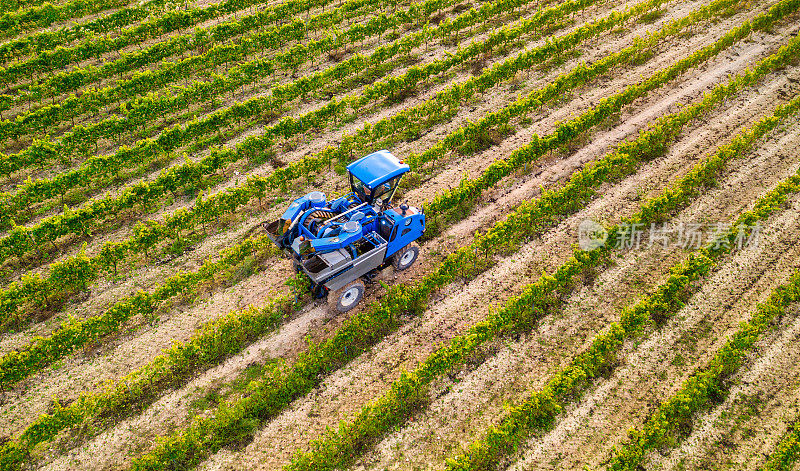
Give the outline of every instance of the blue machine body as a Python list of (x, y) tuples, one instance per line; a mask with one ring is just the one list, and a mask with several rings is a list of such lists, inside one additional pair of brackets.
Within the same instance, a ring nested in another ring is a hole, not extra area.
[(407, 215), (403, 216), (402, 211), (393, 208), (388, 210), (383, 213), (383, 218), (378, 222), (385, 228), (380, 232), (389, 234), (387, 252), (386, 256), (389, 257), (421, 236), (425, 228), (425, 216), (420, 211), (410, 215), (408, 210), (406, 211)]
[(372, 189), (376, 188), (382, 184), (409, 171), (410, 167), (406, 164), (399, 161), (389, 152), (385, 150), (380, 150), (364, 157), (348, 165), (347, 169), (350, 174)]
[(324, 207), (326, 203), (324, 193), (317, 191), (315, 191), (293, 201), (283, 214), (281, 219), (289, 220), (293, 220), (300, 214), (310, 208), (317, 207)]
[(404, 204), (399, 207), (392, 206), (391, 200), (402, 176), (411, 169), (389, 152), (382, 150), (366, 156), (348, 165), (351, 193), (329, 201), (322, 192), (315, 191), (294, 200), (279, 220), (265, 226), (269, 237), (295, 259), (296, 267), (309, 275), (317, 295), (321, 296), (330, 290), (336, 289), (391, 262), (393, 255), (419, 238), (425, 231), (425, 216), (422, 210)]

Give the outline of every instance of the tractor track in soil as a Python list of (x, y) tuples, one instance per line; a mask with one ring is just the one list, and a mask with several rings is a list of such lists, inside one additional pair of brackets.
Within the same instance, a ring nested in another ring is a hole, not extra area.
[[(331, 426), (339, 419), (347, 417), (366, 401), (362, 396), (369, 398), (375, 397), (376, 388), (375, 383), (388, 383), (401, 365), (409, 370), (414, 364), (413, 356), (418, 361), (430, 350), (435, 342), (445, 340), (474, 321), (479, 320), (486, 305), (497, 299), (467, 299), (456, 294), (455, 288), (442, 295), (446, 299), (440, 304), (447, 304), (448, 309), (438, 306), (430, 308), (433, 318), (425, 321), (425, 326), (415, 321), (388, 338), (363, 360), (366, 366), (353, 364), (331, 376), (318, 394), (307, 397), (294, 406), (291, 414), (284, 414), (266, 426), (266, 430), (247, 449), (246, 456), (224, 456), (208, 465), (209, 470), (218, 467), (221, 462), (233, 460), (238, 468), (248, 461), (247, 456), (257, 456), (256, 461), (267, 460), (279, 453), (285, 459), (293, 449), (292, 443), (285, 443), (301, 433), (307, 435), (296, 441), (305, 442), (323, 430), (325, 424), (317, 424), (313, 430), (303, 430), (296, 424), (306, 421), (318, 422), (318, 419), (308, 419), (302, 414), (321, 417)], [(513, 291), (500, 282), (514, 276), (514, 271), (504, 271), (483, 285), (505, 288), (498, 291)], [(402, 334), (407, 337), (413, 331), (414, 340), (404, 339), (393, 342), (393, 338)], [(475, 286), (485, 283), (476, 281), (469, 284), (468, 290), (473, 291)], [(379, 372), (367, 371), (371, 364)], [(276, 466), (275, 462), (268, 462), (264, 466)], [(357, 394), (360, 398), (353, 398), (350, 394)], [(410, 346), (403, 345), (403, 341), (409, 342)], [(338, 377), (347, 374), (347, 379)]]
[[(528, 190), (513, 189), (513, 196), (509, 195), (498, 198), (500, 202), (493, 202), (490, 206), (480, 208), (478, 214), (459, 224), (446, 233), (442, 240), (437, 240), (439, 247), (448, 245), (448, 240), (462, 241), (472, 233), (476, 227), (484, 227), (493, 219), (485, 213), (497, 212), (498, 208), (508, 207), (524, 195), (531, 194), (541, 183), (553, 183), (562, 179), (573, 169), (585, 162), (572, 156), (562, 162), (559, 170), (555, 171), (548, 167), (536, 178), (532, 178), (523, 184)], [(519, 132), (498, 148), (486, 152), (471, 160), (476, 161), (466, 164), (458, 163), (455, 169), (451, 164), (445, 172), (437, 176), (432, 182), (433, 190), (445, 188), (454, 181), (453, 176), (462, 173), (465, 166), (469, 168), (471, 174), (479, 171), (489, 163), (493, 157), (499, 155), (513, 143), (524, 142), (524, 135), (527, 130)], [(279, 272), (275, 274), (260, 274), (250, 278), (228, 289), (223, 293), (214, 293), (214, 309), (216, 310), (218, 303), (229, 306), (234, 304), (233, 300), (239, 295), (252, 293), (255, 300), (263, 293), (253, 291), (256, 287), (275, 282), (279, 286), (279, 280), (284, 279), (285, 275)], [(460, 291), (459, 287), (451, 287), (450, 292), (445, 294), (446, 298), (443, 302), (436, 303), (437, 307), (431, 310), (454, 312), (467, 308), (468, 314), (460, 313), (460, 317), (466, 317), (460, 326), (464, 327), (470, 323), (480, 319), (486, 309), (482, 299), (473, 300), (468, 304), (458, 304), (463, 301), (458, 295)], [(264, 355), (264, 344), (275, 340), (270, 337), (252, 346), (243, 354), (235, 357), (225, 363), (203, 375), (198, 381), (207, 381), (207, 383), (197, 383), (210, 385), (222, 378), (230, 379), (230, 374), (223, 371), (214, 371), (220, 369), (230, 368), (229, 363), (238, 363), (246, 366)], [(310, 310), (301, 313), (293, 320), (282, 327), (279, 334), (287, 334), (287, 338), (301, 339), (304, 333), (313, 328), (317, 328), (314, 324), (326, 318), (325, 313), (319, 313), (321, 306), (312, 306)], [(336, 373), (329, 379), (332, 384), (322, 392), (318, 392), (297, 402), (302, 403), (292, 407), (293, 410), (272, 422), (285, 421), (284, 416), (289, 416), (293, 413), (295, 408), (301, 408), (310, 401), (317, 400), (324, 402), (323, 394), (328, 395), (329, 389), (350, 386), (347, 376), (360, 373), (364, 365), (351, 365)], [(598, 155), (599, 149), (608, 147), (611, 143), (616, 142), (635, 131), (637, 127), (642, 125), (657, 115), (666, 111), (675, 100), (668, 104), (664, 103), (670, 101), (668, 97), (661, 102), (657, 103), (657, 106), (664, 106), (663, 111), (653, 113), (649, 118), (642, 116), (640, 121), (634, 122), (631, 126), (631, 121), (625, 120), (627, 128), (611, 136), (605, 135), (596, 145), (593, 141), (592, 146)], [(396, 371), (397, 362), (385, 362), (380, 366), (376, 367), (379, 371), (388, 367), (390, 371), (368, 388), (362, 388), (360, 396), (374, 397), (385, 386), (384, 382), (392, 379), (392, 371)], [(506, 283), (509, 278), (513, 279), (516, 272), (513, 267), (506, 267), (504, 272), (501, 268), (491, 270), (499, 272), (486, 275), (485, 279), (471, 283), (466, 289), (471, 290), (474, 284), (492, 285), (492, 283)], [(383, 351), (389, 347), (401, 348), (387, 340), (374, 350), (381, 350), (375, 353), (375, 359), (368, 359), (363, 362), (379, 362), (378, 358), (392, 355), (393, 351)], [(263, 458), (255, 452), (251, 452), (250, 448), (264, 439), (261, 433), (255, 443), (244, 452), (245, 456), (235, 456), (239, 458), (244, 458), (248, 466), (254, 464), (253, 459)], [(401, 337), (411, 335), (419, 325), (414, 325), (416, 320), (403, 327), (395, 336)], [(415, 200), (421, 196), (425, 197), (431, 193), (431, 187), (426, 185), (420, 191), (413, 191), (409, 193), (409, 200)], [(302, 347), (302, 340), (298, 346), (284, 346), (285, 352), (278, 349), (269, 351), (291, 357), (292, 352), (296, 352), (298, 347)], [(431, 329), (434, 334), (432, 339), (437, 340), (435, 333), (449, 332), (453, 327), (449, 325), (436, 325)], [(413, 364), (411, 356), (422, 355), (426, 352), (418, 348), (400, 360), (409, 365)], [(757, 57), (765, 51), (756, 49), (748, 49), (739, 53), (751, 58)], [(206, 466), (210, 468), (216, 464), (220, 464), (225, 461), (224, 451)], [(348, 404), (346, 409), (356, 410), (365, 399), (361, 397), (353, 400), (353, 404)], [(328, 421), (332, 423), (336, 423), (336, 418), (321, 413), (316, 422)], [(169, 395), (162, 398), (160, 402), (165, 400), (165, 405), (171, 405), (175, 399)], [(125, 427), (141, 424), (126, 422), (115, 428), (115, 432)], [(64, 463), (63, 459), (52, 464), (54, 470)], [(248, 226), (244, 223), (235, 232), (241, 233)], [(217, 242), (223, 243), (230, 234), (220, 234), (222, 240)], [(86, 449), (85, 456), (91, 456), (96, 450)], [(426, 342), (430, 338), (421, 338), (413, 341)], [(349, 413), (343, 409), (338, 415), (345, 416)], [(699, 70), (698, 75), (707, 74), (708, 70)], [(316, 424), (314, 430), (319, 431), (322, 424)], [(417, 267), (413, 272), (418, 273), (424, 268)], [(273, 422), (266, 426), (268, 432), (273, 426)], [(644, 105), (637, 103), (633, 108), (637, 109)], [(434, 314), (440, 317), (444, 315), (440, 311)], [(304, 436), (299, 441), (306, 441), (308, 437)], [(589, 151), (583, 154), (588, 160)], [(563, 111), (564, 116), (568, 116), (569, 111)], [(200, 306), (190, 308), (190, 310), (200, 309)], [(540, 261), (541, 265), (546, 266), (546, 261)], [(688, 94), (695, 93), (700, 90), (692, 90)], [(675, 55), (680, 56), (680, 52), (676, 50)], [(773, 175), (766, 175), (766, 180)], [(223, 307), (220, 312), (227, 312)], [(291, 446), (284, 454), (291, 451)], [(343, 401), (348, 399), (337, 399), (337, 401)], [(114, 439), (123, 437), (107, 437)], [(562, 108), (557, 112), (562, 114)], [(182, 263), (192, 263), (187, 260)], [(407, 146), (412, 148), (414, 143)], [(431, 260), (436, 256), (430, 255)], [(651, 101), (649, 97), (644, 101)], [(405, 279), (405, 275), (398, 278)], [(426, 322), (433, 322), (432, 318)], [(662, 57), (657, 55), (656, 60)], [(68, 371), (72, 368), (63, 368)], [(759, 181), (760, 186), (764, 181)], [(159, 274), (154, 274), (154, 279)], [(249, 218), (251, 222), (255, 218)], [(516, 254), (511, 258), (517, 258)], [(445, 304), (441, 307), (437, 304)], [(133, 432), (139, 432), (135, 428)], [(215, 377), (214, 373), (220, 375)], [(535, 270), (531, 273), (535, 275)], [(496, 279), (491, 277), (496, 275)], [(326, 409), (330, 406), (326, 404)], [(457, 241), (456, 245), (460, 245)], [(127, 438), (131, 438), (130, 434)]]
[[(0, 342), (0, 351), (5, 352), (26, 344), (35, 335), (45, 335), (57, 327), (59, 321), (64, 319), (68, 313), (81, 318), (98, 313), (110, 300), (117, 299), (138, 289), (146, 289), (156, 284), (158, 280), (177, 269), (192, 269), (197, 267), (205, 258), (214, 254), (218, 250), (240, 239), (243, 232), (261, 220), (280, 215), (280, 208), (273, 208), (264, 215), (249, 218), (243, 222), (237, 223), (235, 227), (226, 233), (215, 234), (198, 244), (198, 249), (177, 258), (165, 266), (160, 267), (149, 264), (128, 274), (125, 281), (118, 283), (105, 280), (92, 289), (92, 295), (86, 303), (70, 306), (69, 310), (55, 315), (46, 322), (36, 324), (26, 330), (16, 334), (5, 335)], [(335, 182), (323, 190), (341, 190), (341, 177), (329, 173), (320, 179)], [(497, 105), (497, 101), (488, 101), (480, 110), (472, 113), (467, 117), (480, 116), (482, 111), (493, 109)], [(284, 279), (283, 274), (279, 274), (271, 286), (278, 288), (282, 285), (277, 281)], [(102, 237), (103, 241), (116, 239), (114, 234)], [(435, 185), (439, 189), (448, 187), (448, 182)], [(463, 123), (459, 122), (454, 128)]]
[[(794, 197), (791, 208), (774, 217), (764, 225), (764, 241), (756, 248), (749, 247), (721, 265), (720, 269), (706, 280), (688, 304), (661, 329), (643, 340), (638, 346), (626, 345), (625, 353), (620, 355), (623, 366), (615, 370), (609, 379), (602, 379), (576, 404), (569, 407), (554, 429), (531, 441), (521, 460), (509, 469), (549, 469), (553, 467), (600, 466), (608, 459), (611, 446), (623, 442), (628, 428), (638, 425), (660, 401), (679, 388), (682, 381), (698, 365), (702, 365), (736, 328), (740, 322), (748, 318), (756, 303), (765, 300), (771, 289), (789, 277), (798, 267), (796, 256), (800, 248), (795, 242), (798, 230), (797, 218), (800, 201)], [(795, 151), (784, 156), (782, 171), (797, 169), (796, 150), (800, 140), (795, 133), (792, 137)], [(710, 193), (704, 199), (720, 204), (722, 195)], [(777, 169), (768, 167), (759, 169), (762, 175)], [(730, 193), (740, 187), (725, 185)], [(694, 207), (684, 215), (691, 217), (695, 211)]]
[[(23, 427), (29, 420), (45, 410), (51, 403), (51, 397), (69, 397), (79, 390), (96, 390), (104, 380), (120, 376), (145, 362), (170, 345), (173, 340), (188, 338), (198, 325), (230, 310), (264, 298), (271, 288), (279, 288), (289, 271), (288, 262), (282, 261), (270, 267), (279, 269), (268, 274), (262, 273), (221, 293), (215, 293), (209, 302), (186, 309), (181, 309), (156, 327), (146, 327), (143, 332), (137, 332), (135, 337), (121, 339), (118, 346), (111, 348), (104, 345), (104, 350), (113, 349), (113, 358), (96, 357), (92, 354), (84, 358), (68, 359), (56, 370), (47, 370), (26, 381), (37, 389), (28, 391), (9, 401), (17, 413), (6, 417), (15, 427)], [(147, 279), (156, 280), (177, 268), (195, 268), (201, 259), (215, 250), (211, 248), (198, 255), (199, 250), (192, 254), (197, 261), (178, 259), (169, 267), (144, 267)], [(225, 233), (216, 234), (210, 238), (215, 242), (215, 248), (224, 247), (226, 241), (237, 240), (245, 230), (257, 222), (255, 218), (250, 218), (247, 222)], [(16, 341), (5, 341), (4, 346), (9, 349), (25, 343), (25, 338), (44, 332), (35, 328), (17, 336)], [(128, 293), (147, 286), (140, 276), (129, 276)], [(103, 298), (115, 299), (122, 295), (108, 296), (94, 294), (89, 300), (97, 306), (102, 306)], [(301, 316), (297, 320), (302, 324), (309, 320)], [(55, 323), (54, 319), (47, 328), (52, 329)], [(175, 319), (181, 321), (177, 325), (170, 322)], [(312, 319), (315, 323), (320, 321), (318, 316)], [(64, 381), (65, 374), (70, 377), (70, 381)], [(302, 341), (297, 341), (298, 348), (302, 347)], [(74, 315), (77, 309), (72, 309), (70, 313)], [(302, 334), (297, 336), (301, 339), (307, 326)], [(39, 400), (30, 400), (36, 396)]]
[(800, 405), (800, 383), (798, 379), (798, 361), (800, 357), (800, 320), (798, 316), (798, 306), (789, 309), (779, 324), (761, 340), (742, 368), (729, 380), (735, 384), (723, 402), (695, 419), (693, 432), (681, 445), (666, 456), (651, 455), (651, 463), (664, 469), (677, 469), (681, 466), (696, 469), (755, 469), (764, 464), (765, 457), (771, 453), (786, 431), (787, 425), (798, 418), (798, 409)]

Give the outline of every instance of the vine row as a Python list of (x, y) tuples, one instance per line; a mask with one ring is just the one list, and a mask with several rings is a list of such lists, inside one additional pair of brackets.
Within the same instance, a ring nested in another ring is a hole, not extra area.
[[(565, 211), (577, 211), (583, 205), (561, 194), (549, 193), (557, 202), (537, 207), (542, 221), (537, 222), (524, 205), (469, 246), (463, 247), (450, 255), (429, 274), (412, 286), (397, 285), (389, 288), (388, 293), (365, 312), (358, 313), (329, 339), (319, 344), (314, 344), (300, 356), (293, 366), (261, 380), (251, 383), (251, 395), (234, 403), (225, 405), (223, 414), (196, 419), (188, 428), (158, 440), (154, 449), (134, 461), (132, 469), (137, 470), (182, 468), (194, 465), (227, 443), (229, 436), (243, 437), (253, 433), (260, 422), (275, 414), (293, 399), (305, 393), (318, 383), (320, 375), (330, 371), (352, 359), (396, 327), (400, 316), (421, 314), (431, 293), (457, 279), (468, 279), (483, 271), (493, 263), (494, 255), (508, 249), (542, 228), (549, 219), (557, 217), (555, 207)], [(584, 267), (596, 267), (605, 262), (601, 251), (577, 253), (577, 260), (560, 269), (557, 277), (550, 277), (542, 283), (542, 287), (556, 288), (564, 285)], [(475, 329), (460, 345), (471, 344), (491, 334), (491, 327), (484, 325)], [(546, 308), (547, 302), (535, 307), (536, 312)], [(444, 352), (434, 363), (449, 358)]]
[[(286, 185), (279, 180), (277, 184), (268, 182), (281, 174), (274, 173), (268, 177), (251, 177), (245, 185), (219, 193), (204, 201), (199, 198), (191, 210), (182, 208), (168, 217), (163, 225), (154, 221), (138, 223), (134, 229), (134, 236), (124, 243), (114, 242), (106, 243), (99, 254), (92, 260), (75, 257), (52, 265), (50, 275), (45, 279), (38, 275), (26, 275), (0, 294), (0, 309), (6, 313), (12, 312), (27, 301), (39, 306), (47, 306), (53, 303), (48, 296), (53, 295), (60, 296), (71, 291), (80, 290), (97, 277), (101, 270), (130, 254), (146, 249), (169, 235), (179, 237), (182, 230), (187, 230), (227, 212), (232, 212), (253, 198), (265, 196), (267, 187), (278, 188)], [(130, 191), (124, 192), (119, 200), (129, 208), (138, 202), (148, 188), (149, 184), (139, 184)], [(185, 177), (198, 178), (200, 165), (187, 164), (180, 169), (194, 173), (172, 174)], [(52, 219), (45, 225), (40, 225), (42, 231), (53, 232), (62, 231), (63, 227), (52, 223)], [(218, 167), (224, 151), (213, 150), (208, 159)], [(96, 202), (92, 207), (104, 212), (112, 208), (107, 199)], [(25, 243), (31, 242), (24, 229), (14, 229), (15, 236)], [(87, 214), (77, 211), (75, 219), (67, 212), (63, 221), (78, 220)], [(297, 122), (293, 117), (281, 122), (290, 126)], [(87, 225), (75, 229), (88, 230)], [(159, 191), (163, 192), (169, 189), (162, 186)], [(65, 277), (65, 273), (72, 273), (73, 277)], [(227, 155), (235, 155), (232, 151)]]
[[(605, 260), (612, 255), (620, 236), (619, 225), (610, 229), (606, 244), (594, 250), (599, 254), (590, 260), (582, 256), (583, 251), (576, 249), (571, 259), (551, 276), (545, 275), (523, 289), (523, 293), (506, 302), (504, 306), (491, 312), (489, 318), (429, 356), (418, 368), (393, 383), (386, 395), (363, 407), (354, 420), (313, 443), (310, 451), (297, 453), (288, 469), (295, 471), (310, 469), (334, 469), (348, 466), (358, 450), (363, 450), (389, 430), (404, 423), (419, 404), (416, 398), (425, 397), (425, 388), (432, 380), (468, 359), (481, 344), (503, 334), (527, 332), (539, 320), (562, 302), (552, 292), (566, 292), (575, 284), (577, 275), (595, 269), (594, 260)], [(516, 220), (517, 232), (528, 225), (540, 228), (552, 217), (546, 213), (574, 212), (586, 206), (596, 195), (594, 189), (634, 173), (641, 162), (654, 157), (646, 151), (652, 143), (657, 143), (661, 154), (684, 126), (762, 76), (748, 72), (718, 87), (702, 101), (680, 112), (664, 117), (633, 141), (622, 145), (613, 153), (572, 176), (563, 188), (543, 194), (538, 200), (521, 205), (529, 214)], [(599, 369), (597, 365), (581, 370), (579, 366), (602, 359), (610, 360), (622, 341), (613, 336), (622, 332), (614, 323), (606, 334), (600, 335), (585, 354), (580, 356), (548, 383), (543, 392), (536, 393), (522, 405), (512, 408), (498, 427), (491, 427), (485, 436), (471, 445), (468, 452), (448, 462), (448, 470), (489, 469), (504, 454), (516, 449), (530, 428), (548, 426), (563, 407), (557, 398), (569, 397), (581, 381), (594, 377)], [(777, 108), (775, 115), (763, 120), (750, 131), (744, 133), (658, 196), (651, 198), (642, 204), (638, 213), (630, 218), (630, 222), (647, 225), (667, 219), (700, 195), (700, 191), (711, 186), (725, 163), (747, 151), (754, 141), (776, 126), (787, 116), (797, 112), (800, 107), (800, 98), (790, 106)], [(675, 300), (685, 295), (687, 277), (703, 275), (711, 268), (711, 259), (700, 251), (698, 256), (671, 269), (672, 277), (650, 297), (621, 317), (626, 320), (630, 314), (639, 321), (650, 317), (663, 319), (665, 309), (677, 306)], [(622, 320), (621, 325), (632, 332), (641, 330), (642, 325)], [(765, 71), (772, 71), (788, 63), (786, 58)], [(497, 241), (503, 240), (508, 234), (495, 234)], [(683, 284), (681, 289), (676, 289), (678, 279)]]
[(761, 471), (788, 471), (792, 470), (794, 465), (800, 458), (800, 428), (796, 422), (789, 426), (787, 431), (783, 438), (761, 469)]
[[(364, 348), (373, 343), (395, 327), (394, 321), (396, 313), (382, 317), (389, 311), (380, 311), (375, 315), (362, 313), (348, 323), (337, 335), (337, 339), (333, 339), (306, 354), (301, 361), (309, 371), (304, 370), (297, 365), (294, 371), (309, 379), (316, 378), (318, 373), (334, 369), (342, 362), (357, 355)], [(39, 435), (33, 430), (49, 430), (50, 438), (62, 428), (80, 422), (84, 417), (78, 407), (71, 405), (68, 409), (42, 418), (25, 432), (29, 436)], [(407, 292), (400, 287), (391, 288), (392, 296), (385, 298), (398, 312), (409, 310), (419, 313), (424, 305), (423, 299), (417, 294)], [(469, 274), (469, 270), (461, 270), (452, 258), (438, 268), (439, 277), (456, 277)], [(503, 244), (497, 244), (495, 239), (489, 238), (488, 247), (500, 251)], [(472, 253), (468, 247), (462, 251), (462, 256), (467, 256)], [(471, 262), (465, 262), (462, 267), (477, 267)], [(520, 224), (518, 228), (530, 228), (530, 225)], [(442, 285), (447, 283), (447, 279), (442, 279)], [(15, 451), (19, 445), (13, 442)], [(344, 341), (344, 345), (336, 345)], [(294, 385), (305, 384), (301, 382)], [(35, 441), (32, 446), (40, 441)]]
[[(149, 293), (141, 290), (116, 302), (101, 314), (83, 319), (70, 318), (51, 334), (46, 337), (36, 336), (23, 350), (14, 350), (0, 357), (0, 390), (31, 375), (65, 356), (70, 354), (87, 345), (118, 331), (131, 317), (138, 315), (147, 316), (153, 313), (166, 301), (178, 295), (185, 295), (194, 291), (202, 283), (240, 264), (250, 256), (260, 260), (281, 254), (266, 236), (253, 239), (248, 239), (220, 252), (220, 258), (215, 261), (207, 260), (194, 272), (180, 272), (167, 278)], [(15, 326), (2, 325), (4, 330)]]
[(42, 5), (33, 6), (13, 11), (4, 12), (0, 17), (0, 38), (6, 38), (31, 29), (47, 27), (54, 23), (86, 15), (97, 13), (114, 8), (124, 7), (128, 4), (128, 0), (96, 0), (89, 2), (81, 0), (73, 0), (61, 5), (54, 5), (48, 2)]

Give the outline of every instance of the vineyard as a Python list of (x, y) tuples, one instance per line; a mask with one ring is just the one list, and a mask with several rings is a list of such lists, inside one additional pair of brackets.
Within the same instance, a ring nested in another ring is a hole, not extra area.
[[(0, 470), (582, 470), (800, 470), (800, 0), (182, 0), (0, 0)], [(384, 148), (410, 166), (393, 198), (424, 209), (426, 224), (413, 267), (381, 269), (355, 309), (335, 314), (263, 229), (262, 222), (278, 219), (293, 200), (318, 189), (331, 199), (351, 193), (347, 165)]]

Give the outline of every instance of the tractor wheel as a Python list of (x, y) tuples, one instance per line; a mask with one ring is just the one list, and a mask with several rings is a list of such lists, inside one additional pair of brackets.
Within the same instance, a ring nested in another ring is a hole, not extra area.
[(355, 307), (363, 297), (365, 289), (364, 283), (358, 279), (337, 290), (328, 293), (328, 302), (329, 310), (333, 313), (344, 313)]
[(412, 243), (401, 249), (393, 255), (393, 263), (395, 270), (400, 271), (404, 270), (413, 265), (417, 258), (419, 253), (419, 247), (416, 243)]

